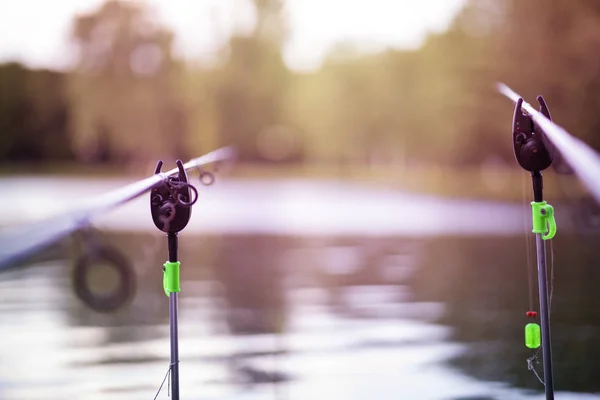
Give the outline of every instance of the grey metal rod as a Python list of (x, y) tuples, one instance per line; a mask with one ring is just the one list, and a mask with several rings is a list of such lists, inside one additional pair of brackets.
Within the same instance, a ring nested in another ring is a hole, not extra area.
[(536, 234), (537, 263), (538, 269), (538, 278), (540, 305), (541, 328), (542, 334), (542, 348), (544, 372), (543, 370), (544, 379), (546, 400), (554, 400), (554, 391), (552, 363), (551, 344), (550, 323), (549, 300), (547, 278), (546, 255), (546, 245), (541, 234)]
[(173, 400), (179, 400), (179, 361), (178, 338), (178, 295), (176, 292), (172, 292), (169, 297), (170, 307), (170, 340), (171, 356), (170, 360), (171, 366), (171, 396)]
[[(171, 354), (170, 358), (171, 380), (171, 396), (173, 400), (179, 400), (179, 361), (178, 338), (178, 293), (174, 292), (171, 292), (169, 298), (169, 309), (170, 331), (170, 346)], [(178, 262), (178, 240), (177, 233), (167, 233), (168, 244), (169, 262)]]

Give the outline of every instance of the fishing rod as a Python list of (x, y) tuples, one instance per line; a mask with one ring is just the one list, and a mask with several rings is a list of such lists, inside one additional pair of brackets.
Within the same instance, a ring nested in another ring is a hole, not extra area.
[[(89, 226), (90, 222), (93, 218), (110, 211), (154, 189), (170, 186), (179, 179), (182, 170), (186, 172), (194, 170), (200, 171), (200, 182), (209, 186), (214, 180), (214, 176), (203, 168), (211, 164), (218, 164), (232, 160), (236, 155), (231, 147), (224, 147), (193, 159), (184, 164), (179, 161), (176, 168), (165, 172), (158, 172), (151, 176), (135, 182), (101, 196), (65, 213), (17, 228), (9, 229), (0, 232), (0, 272), (17, 267), (27, 260), (73, 233)], [(77, 263), (74, 273), (74, 280), (83, 285), (76, 285), (76, 293), (81, 300), (96, 311), (110, 311), (120, 306), (129, 294), (125, 292), (126, 285), (121, 286), (112, 298), (99, 299), (94, 297), (84, 284), (87, 266), (90, 262), (102, 260), (112, 265), (121, 276), (122, 280), (130, 280), (131, 274), (120, 255), (104, 250), (91, 257), (86, 257)], [(189, 188), (197, 200), (197, 190)], [(185, 204), (185, 199), (179, 203)]]

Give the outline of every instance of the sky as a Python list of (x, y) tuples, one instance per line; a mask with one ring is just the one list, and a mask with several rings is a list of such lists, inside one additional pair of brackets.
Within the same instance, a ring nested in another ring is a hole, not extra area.
[[(308, 71), (317, 68), (325, 55), (336, 43), (350, 41), (360, 42), (365, 50), (374, 50), (386, 47), (401, 49), (417, 48), (427, 34), (444, 30), (466, 0), (286, 0), (286, 13), (291, 35), (283, 53), (287, 66), (298, 71)], [(74, 14), (92, 11), (100, 6), (105, 0), (0, 0), (0, 61), (20, 61), (32, 67), (65, 68), (71, 64), (74, 56), (73, 49), (69, 42), (69, 32)], [(234, 30), (249, 29), (253, 23), (253, 10), (248, 0), (128, 0), (133, 1), (144, 1), (154, 6), (158, 19), (170, 27), (176, 34), (176, 53), (187, 59), (208, 62), (215, 56), (216, 51)]]

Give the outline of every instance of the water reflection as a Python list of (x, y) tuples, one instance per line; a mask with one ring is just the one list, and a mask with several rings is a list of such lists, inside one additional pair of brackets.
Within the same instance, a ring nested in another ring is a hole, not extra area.
[[(444, 315), (440, 321), (453, 327), (452, 339), (469, 344), (469, 351), (453, 360), (453, 364), (481, 379), (506, 382), (517, 387), (540, 389), (539, 384), (526, 369), (526, 359), (532, 355), (523, 344), (523, 328), (527, 321), (524, 313), (529, 309), (527, 263), (536, 272), (535, 245), (522, 238), (495, 240), (474, 237), (469, 240), (446, 238), (430, 242), (431, 250), (411, 283), (417, 300), (441, 301), (446, 304)], [(600, 254), (597, 250), (600, 236), (596, 234), (583, 235), (559, 235), (548, 248), (549, 262), (553, 261), (554, 283), (552, 289), (551, 315), (555, 387), (578, 392), (600, 393), (600, 346), (597, 338), (600, 333), (600, 299), (597, 294), (600, 277)], [(534, 302), (537, 311), (538, 299), (535, 295)], [(532, 283), (537, 288), (537, 280)]]
[[(337, 237), (287, 237), (264, 235), (205, 236), (180, 235), (180, 258), (182, 263), (181, 328), (181, 385), (183, 398), (238, 399), (268, 398), (285, 399), (330, 398), (369, 399), (520, 399), (543, 389), (525, 365), (530, 354), (523, 344), (523, 330), (528, 304), (526, 237), (441, 237), (429, 239)], [(2, 315), (0, 354), (0, 397), (4, 399), (81, 398), (152, 399), (169, 363), (168, 302), (162, 288), (162, 267), (166, 254), (166, 239), (159, 233), (101, 232), (101, 241), (128, 255), (137, 275), (136, 299), (114, 314), (95, 313), (75, 298), (69, 276), (70, 262), (60, 261), (38, 261), (35, 266), (1, 275)], [(599, 356), (600, 310), (596, 293), (600, 278), (597, 234), (573, 236), (559, 235), (554, 244), (555, 281), (552, 314), (556, 389), (565, 392), (600, 393)], [(561, 399), (577, 398), (570, 394), (561, 394)]]
[(284, 290), (284, 269), (281, 261), (286, 249), (290, 247), (290, 241), (279, 237), (238, 235), (229, 237), (223, 241), (215, 256), (214, 278), (222, 284), (223, 308), (223, 314), (231, 334), (242, 335), (266, 333), (282, 333), (285, 329), (286, 302)]

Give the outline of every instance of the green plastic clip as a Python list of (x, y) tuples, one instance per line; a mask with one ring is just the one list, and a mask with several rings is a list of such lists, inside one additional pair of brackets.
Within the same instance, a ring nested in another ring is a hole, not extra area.
[(545, 201), (540, 202), (532, 202), (532, 212), (533, 228), (532, 233), (541, 234), (543, 240), (547, 240), (551, 239), (555, 236), (557, 229), (555, 220), (553, 207)]
[(164, 290), (167, 297), (169, 297), (170, 293), (179, 292), (181, 291), (180, 286), (180, 262), (165, 262), (163, 272), (164, 272), (163, 281)]

